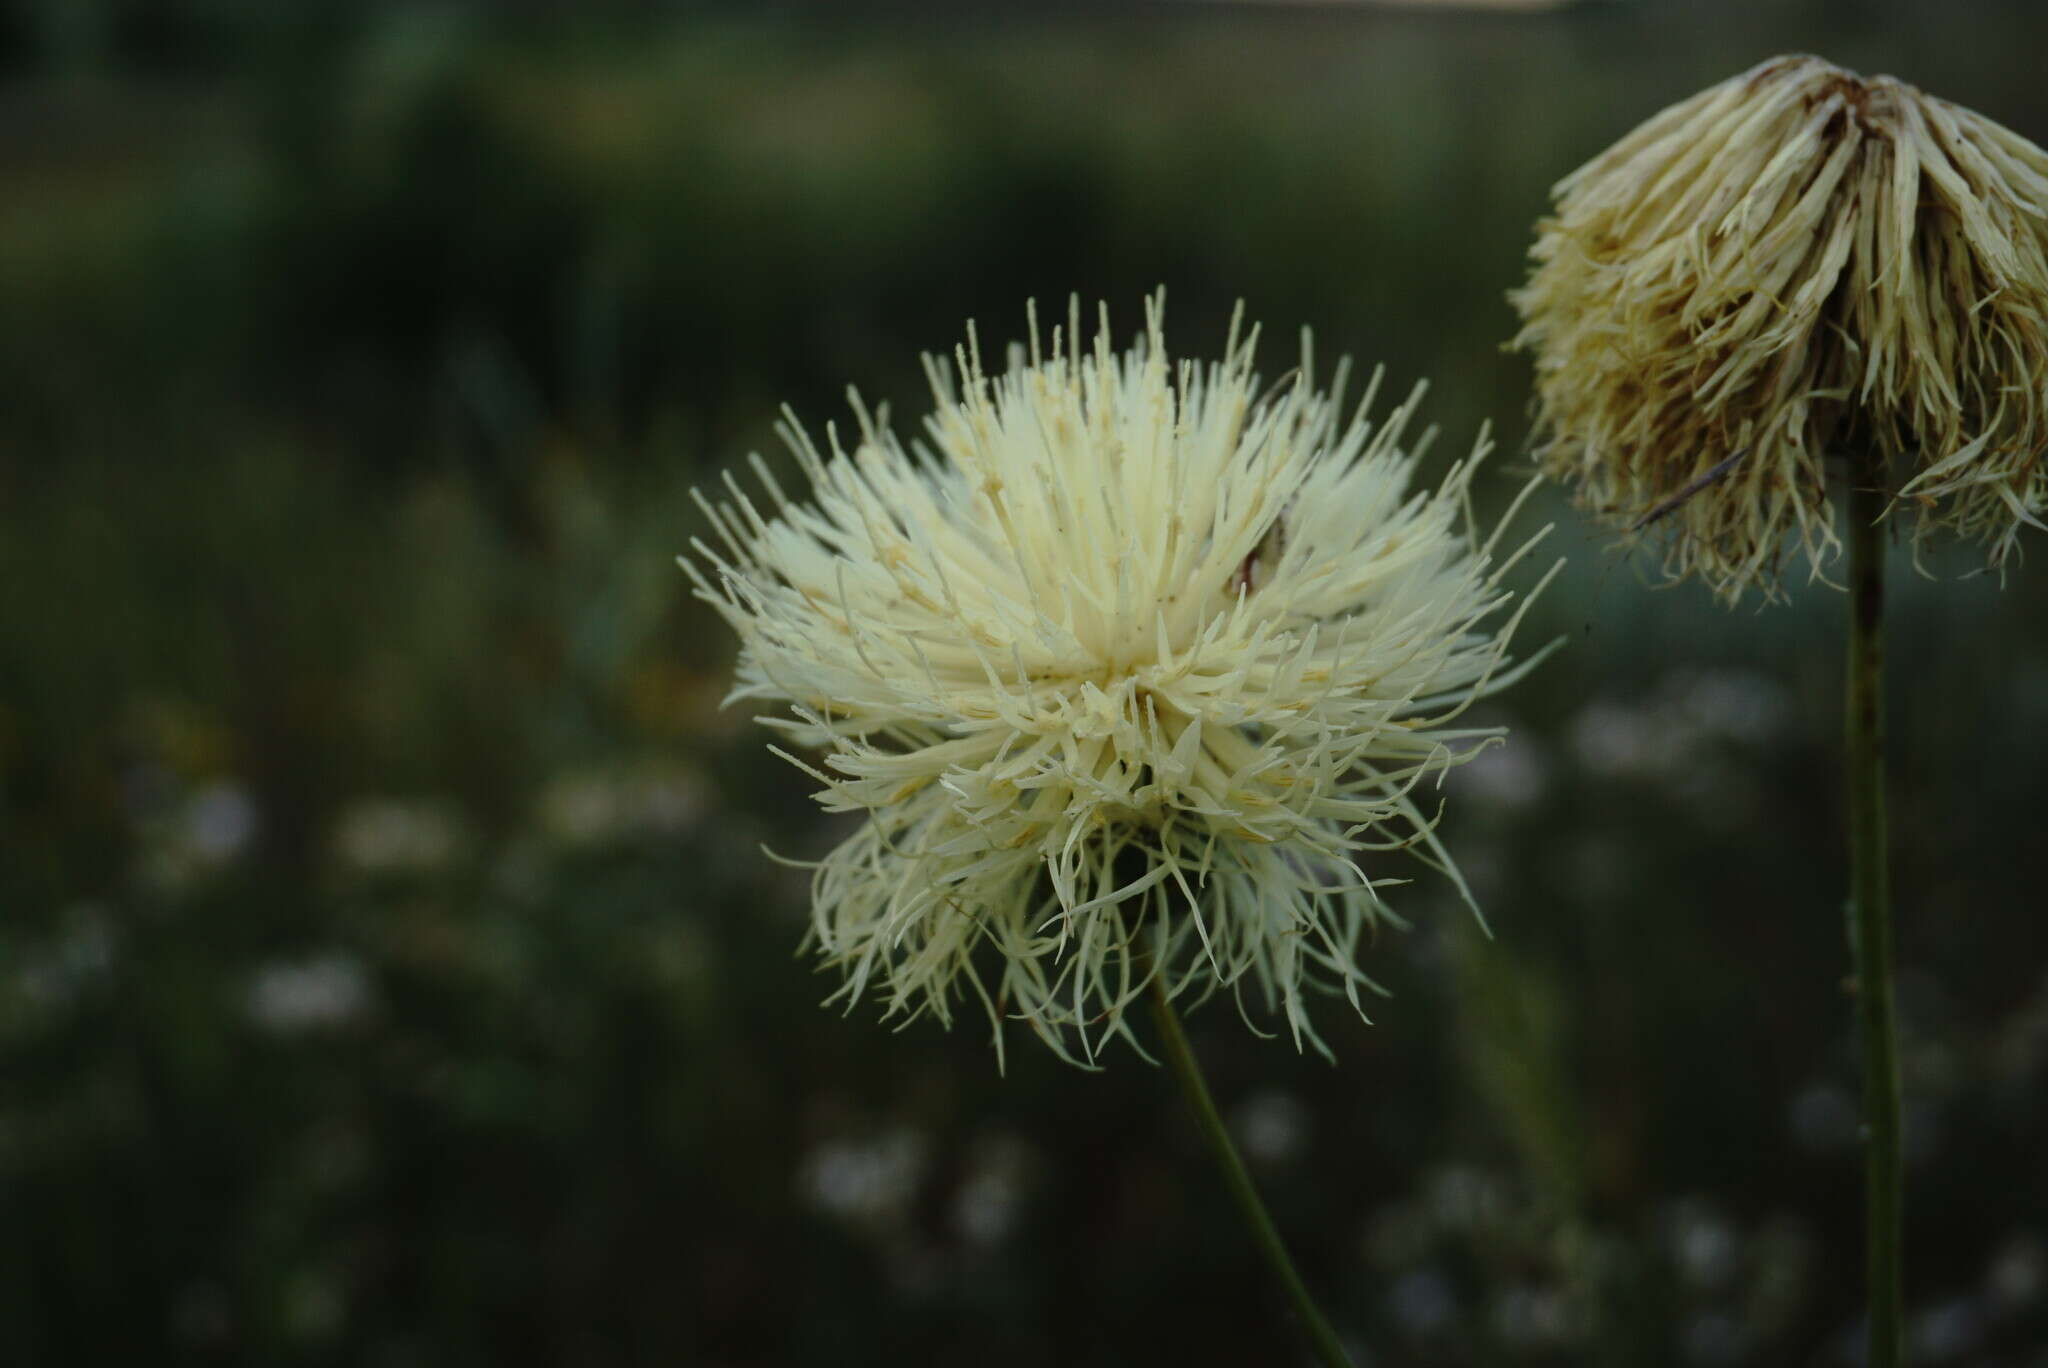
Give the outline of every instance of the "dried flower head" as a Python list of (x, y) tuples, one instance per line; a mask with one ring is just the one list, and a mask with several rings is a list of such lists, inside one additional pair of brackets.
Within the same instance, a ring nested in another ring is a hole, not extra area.
[(1669, 532), (1668, 572), (1697, 574), (1730, 599), (1752, 585), (1773, 596), (1785, 543), (1796, 540), (1816, 575), (1838, 546), (1826, 494), (1826, 458), (1852, 452), (1883, 467), (1886, 493), (1914, 514), (1915, 548), (1936, 527), (1985, 541), (1994, 566), (2013, 552), (2018, 528), (2047, 509), (2048, 385), (2048, 152), (1987, 119), (1888, 77), (1863, 78), (1811, 56), (1779, 57), (1660, 113), (1557, 185), (1555, 216), (1540, 224), (1530, 281), (1511, 296), (1526, 322), (1515, 344), (1535, 352), (1540, 454), (1546, 473), (1577, 484), (1582, 502), (1629, 529)]
[(860, 439), (849, 453), (828, 428), (829, 460), (792, 422), (783, 431), (812, 488), (810, 503), (792, 502), (757, 456), (765, 509), (727, 476), (730, 502), (705, 509), (724, 542), (684, 566), (742, 639), (736, 697), (787, 704), (791, 716), (763, 719), (826, 756), (816, 768), (778, 750), (818, 782), (826, 809), (863, 815), (861, 828), (815, 866), (812, 941), (846, 978), (835, 998), (880, 991), (889, 1011), (951, 1019), (955, 998), (978, 999), (993, 1021), (1020, 1016), (1065, 1057), (1092, 1060), (1156, 973), (1176, 995), (1245, 990), (1320, 1049), (1302, 1000), (1311, 985), (1360, 999), (1359, 941), (1382, 913), (1379, 884), (1358, 866), (1364, 853), (1406, 848), (1450, 870), (1416, 790), (1499, 732), (1451, 725), (1472, 700), (1506, 683), (1505, 562), (1470, 537), (1464, 495), (1486, 440), (1432, 492), (1409, 492), (1416, 456), (1400, 447), (1414, 399), (1380, 425), (1340, 415), (1342, 371), (1328, 396), (1312, 387), (1309, 357), (1264, 396), (1235, 324), (1221, 364), (1171, 364), (1155, 298), (1141, 344), (1114, 355), (1105, 314), (1091, 350), (1077, 347), (1078, 305), (1043, 350), (1036, 320), (1002, 376), (986, 375), (971, 333), (952, 370), (928, 361), (936, 402), (923, 442), (907, 448), (855, 400)]

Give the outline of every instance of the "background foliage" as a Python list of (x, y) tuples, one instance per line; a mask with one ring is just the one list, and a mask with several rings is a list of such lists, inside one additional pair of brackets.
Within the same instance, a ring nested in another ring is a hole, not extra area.
[[(1106, 298), (1128, 326), (1160, 282), (1180, 349), (1213, 352), (1234, 299), (1266, 321), (1270, 372), (1292, 363), (1294, 329), (1433, 390), (1443, 461), (1490, 417), (1505, 448), (1487, 498), (1511, 493), (1528, 378), (1505, 303), (1548, 183), (1658, 107), (1781, 49), (1895, 73), (2048, 137), (2047, 18), (2030, 4), (1630, 3), (1527, 16), (1169, 5), (1090, 15), (908, 5), (847, 10), (45, 0), (0, 18), (0, 1358), (9, 1363), (774, 1364), (1288, 1362), (1294, 1345), (1164, 1077), (1128, 1057), (1091, 1076), (1021, 1048), (1000, 1080), (984, 1037), (819, 1012), (827, 984), (793, 959), (806, 890), (755, 847), (814, 852), (836, 837), (743, 715), (717, 712), (731, 645), (671, 565), (699, 524), (686, 489), (770, 436), (777, 403), (827, 422), (848, 382), (915, 420), (920, 351), (1017, 330), (1025, 299)], [(1538, 501), (1571, 565), (1528, 629), (1570, 645), (1494, 711), (1516, 739), (1450, 780), (1447, 836), (1482, 892), (1492, 939), (1428, 878), (1404, 891), (1414, 930), (1376, 946), (1377, 1025), (1326, 1015), (1338, 1068), (1253, 1039), (1222, 1009), (1191, 1027), (1307, 1271), (1368, 1364), (1845, 1364), (1858, 1277), (1854, 1075), (1843, 975), (1835, 754), (1839, 598), (1816, 586), (1787, 610), (1722, 612), (1693, 586), (1654, 592), (1567, 508)], [(1917, 1351), (1922, 1363), (2048, 1364), (2048, 930), (2040, 914), (2048, 579), (2025, 566), (2002, 588), (1957, 562), (1899, 582), (1894, 706)]]

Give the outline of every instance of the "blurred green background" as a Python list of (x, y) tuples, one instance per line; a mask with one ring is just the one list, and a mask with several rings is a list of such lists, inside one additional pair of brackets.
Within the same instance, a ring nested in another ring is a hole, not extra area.
[[(756, 850), (820, 851), (837, 836), (743, 712), (718, 712), (733, 647), (672, 564), (699, 524), (688, 486), (760, 447), (783, 400), (816, 425), (844, 415), (843, 386), (921, 415), (920, 352), (1021, 330), (1024, 299), (1106, 298), (1126, 328), (1162, 282), (1177, 351), (1213, 355), (1236, 298), (1267, 324), (1269, 374), (1293, 363), (1293, 332), (1433, 388), (1439, 468), (1490, 418), (1504, 446), (1485, 498), (1504, 504), (1525, 435), (1526, 361), (1499, 351), (1546, 185), (1657, 108), (1783, 49), (1892, 72), (2048, 138), (2048, 18), (2035, 3), (1614, 3), (1531, 15), (1232, 5), (738, 7), (43, 0), (0, 17), (0, 1363), (775, 1365), (1293, 1363), (1297, 1348), (1164, 1075), (1125, 1055), (1087, 1075), (1019, 1044), (999, 1079), (984, 1035), (820, 1011), (831, 984), (795, 958), (806, 884)], [(1515, 740), (1451, 779), (1446, 833), (1490, 912), (1489, 941), (1437, 880), (1418, 877), (1369, 967), (1394, 993), (1371, 1026), (1324, 1012), (1338, 1067), (1251, 1038), (1224, 1008), (1190, 1024), (1284, 1229), (1363, 1365), (1852, 1363), (1859, 1271), (1854, 1060), (1844, 976), (1836, 755), (1839, 596), (1802, 588), (1791, 608), (1720, 610), (1694, 585), (1664, 590), (1555, 499), (1537, 502), (1570, 566), (1526, 629), (1568, 647), (1490, 711)], [(2048, 925), (2043, 916), (2048, 573), (2039, 554), (2002, 588), (1961, 555), (1898, 583), (1893, 718), (1911, 1179), (1911, 1330), (1921, 1363), (2048, 1364)]]

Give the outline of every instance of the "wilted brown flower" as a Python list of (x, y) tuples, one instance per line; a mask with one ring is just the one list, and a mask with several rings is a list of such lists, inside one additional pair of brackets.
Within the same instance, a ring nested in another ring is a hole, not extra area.
[(1884, 492), (1912, 515), (1916, 548), (1937, 527), (1985, 541), (1993, 566), (2013, 553), (2020, 524), (2039, 526), (2048, 498), (2048, 153), (1996, 123), (1886, 76), (1863, 78), (1811, 56), (1778, 57), (1660, 113), (1555, 186), (1556, 215), (1541, 222), (1529, 282), (1511, 296), (1525, 323), (1514, 344), (1535, 354), (1540, 459), (1550, 476), (1576, 484), (1581, 501), (1634, 533), (1669, 533), (1667, 571), (1698, 575), (1730, 599), (1752, 586), (1774, 596), (1783, 551), (1793, 538), (1817, 575), (1838, 545), (1827, 493), (1827, 458), (1849, 454), (1883, 472)]

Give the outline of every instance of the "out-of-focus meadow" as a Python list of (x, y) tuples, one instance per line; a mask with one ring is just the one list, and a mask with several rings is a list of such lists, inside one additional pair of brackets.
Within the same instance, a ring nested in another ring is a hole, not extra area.
[[(820, 1011), (832, 983), (795, 958), (807, 883), (757, 851), (818, 852), (836, 835), (742, 709), (719, 712), (732, 644), (672, 563), (701, 525), (687, 488), (772, 438), (780, 402), (822, 427), (850, 382), (911, 425), (924, 412), (918, 353), (1019, 332), (1025, 299), (1104, 298), (1127, 329), (1162, 282), (1177, 350), (1213, 355), (1237, 297), (1265, 324), (1268, 374), (1293, 364), (1296, 333), (1432, 388), (1437, 470), (1490, 418), (1503, 447), (1483, 498), (1499, 509), (1518, 485), (1527, 378), (1505, 302), (1550, 182), (1657, 108), (1783, 49), (1892, 72), (2048, 139), (2048, 17), (2029, 4), (1619, 3), (1530, 16), (1163, 4), (1112, 16), (912, 7), (697, 13), (642, 6), (44, 2), (0, 21), (0, 1360), (11, 1363), (1106, 1365), (1293, 1362), (1280, 1311), (1163, 1074), (1124, 1054), (1088, 1075), (1018, 1041), (1000, 1079), (984, 1032)], [(1338, 1066), (1251, 1038), (1224, 1004), (1190, 1023), (1281, 1224), (1364, 1364), (1848, 1364), (1860, 1279), (1855, 1074), (1844, 975), (1835, 729), (1839, 596), (1801, 585), (1791, 608), (1721, 610), (1695, 586), (1666, 589), (1548, 494), (1521, 521), (1572, 562), (1525, 628), (1566, 647), (1488, 713), (1515, 737), (1448, 782), (1445, 833), (1489, 912), (1491, 940), (1427, 870), (1396, 898), (1415, 926), (1372, 947), (1376, 1025), (1324, 1012)], [(2048, 537), (2002, 589), (1959, 555), (1898, 583), (1893, 710), (1916, 1356), (1923, 1364), (2048, 1364), (2048, 942), (2040, 820), (2048, 798)]]

